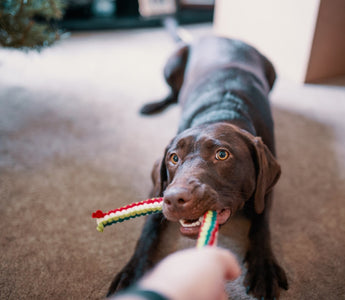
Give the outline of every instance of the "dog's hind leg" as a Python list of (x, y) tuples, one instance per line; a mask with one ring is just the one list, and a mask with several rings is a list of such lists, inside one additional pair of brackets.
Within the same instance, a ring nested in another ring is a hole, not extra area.
[(152, 114), (160, 112), (164, 109), (171, 104), (177, 103), (180, 90), (183, 83), (184, 77), (184, 73), (186, 65), (188, 58), (189, 46), (185, 45), (181, 47), (171, 55), (166, 64), (164, 68), (164, 76), (166, 81), (170, 87), (171, 91), (169, 95), (163, 100), (146, 104), (141, 108), (140, 113), (146, 115)]

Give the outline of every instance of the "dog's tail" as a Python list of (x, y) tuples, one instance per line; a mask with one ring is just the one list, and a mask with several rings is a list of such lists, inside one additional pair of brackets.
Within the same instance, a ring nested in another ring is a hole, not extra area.
[(178, 23), (176, 19), (170, 16), (163, 19), (163, 24), (165, 28), (176, 43), (180, 43), (189, 44), (191, 43), (193, 39), (191, 34), (186, 30), (178, 25)]

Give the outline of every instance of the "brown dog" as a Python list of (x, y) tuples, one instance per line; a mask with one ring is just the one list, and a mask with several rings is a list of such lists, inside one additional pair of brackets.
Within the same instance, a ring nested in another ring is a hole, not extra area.
[(169, 59), (164, 71), (166, 79), (172, 90), (171, 94), (163, 101), (146, 105), (141, 111), (146, 114), (156, 112), (177, 101), (183, 108), (177, 136), (173, 139), (166, 149), (163, 160), (154, 166), (152, 176), (154, 187), (150, 196), (164, 196), (163, 213), (149, 217), (132, 258), (114, 280), (109, 290), (110, 294), (129, 285), (142, 276), (145, 271), (152, 267), (155, 254), (161, 238), (169, 222), (180, 222), (180, 233), (196, 239), (200, 226), (199, 218), (208, 210), (217, 210), (220, 225), (226, 223), (241, 207), (251, 221), (249, 236), (250, 245), (245, 258), (248, 264), (248, 270), (245, 281), (248, 291), (258, 298), (270, 299), (279, 298), (280, 288), (288, 289), (288, 284), (284, 270), (279, 266), (271, 249), (269, 226), (269, 212), (272, 201), (272, 189), (280, 175), (280, 167), (275, 158), (273, 121), (268, 100), (268, 96), (275, 79), (275, 71), (270, 62), (254, 48), (240, 41), (217, 37), (209, 37), (202, 39), (192, 46), (183, 46)]

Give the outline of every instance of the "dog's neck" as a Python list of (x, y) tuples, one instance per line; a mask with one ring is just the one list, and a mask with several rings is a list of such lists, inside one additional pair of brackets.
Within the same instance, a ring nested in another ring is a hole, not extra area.
[(208, 123), (224, 122), (228, 122), (238, 126), (248, 131), (253, 134), (255, 134), (255, 130), (250, 118), (247, 105), (245, 103), (241, 98), (230, 92), (226, 92), (221, 100), (217, 96), (213, 97), (211, 93), (215, 91), (210, 90), (209, 92), (202, 95), (197, 101), (198, 105), (189, 105), (183, 112), (179, 125), (178, 132), (181, 132), (189, 128)]
[(233, 67), (229, 68), (227, 67), (212, 69), (207, 72), (202, 73), (200, 77), (188, 76), (187, 77), (179, 95), (179, 102), (182, 108), (182, 112), (178, 132), (182, 132), (186, 129), (207, 123), (226, 122), (236, 125), (256, 136), (256, 132), (249, 106), (251, 105), (251, 101), (250, 96), (254, 94), (256, 98), (260, 96), (266, 97), (261, 81), (254, 74), (242, 69)]

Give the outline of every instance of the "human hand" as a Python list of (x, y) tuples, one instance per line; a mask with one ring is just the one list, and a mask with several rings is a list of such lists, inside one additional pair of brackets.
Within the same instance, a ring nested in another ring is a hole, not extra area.
[(180, 251), (170, 255), (161, 262), (147, 275), (137, 284), (142, 288), (148, 290), (153, 290), (166, 296), (167, 298), (175, 300), (188, 300), (192, 299), (205, 300), (221, 300), (228, 299), (225, 290), (225, 284), (227, 280), (235, 280), (240, 274), (240, 268), (235, 257), (227, 250), (215, 247), (204, 247), (200, 249), (194, 248)]

